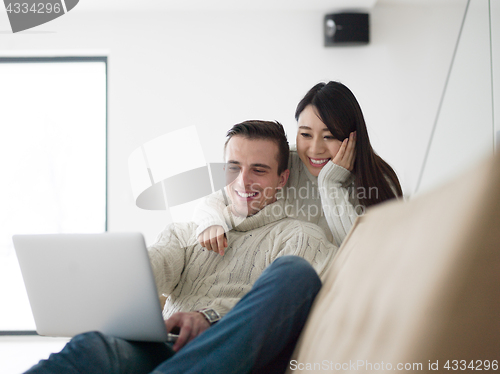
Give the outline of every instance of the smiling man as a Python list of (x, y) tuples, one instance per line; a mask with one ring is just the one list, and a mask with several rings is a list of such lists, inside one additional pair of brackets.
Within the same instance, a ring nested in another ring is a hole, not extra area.
[(287, 168), (289, 151), (287, 146), (283, 146), (283, 142), (279, 142), (266, 138), (260, 138), (257, 133), (253, 133), (250, 126), (252, 122), (248, 122), (246, 126), (236, 126), (228, 132), (228, 139), (225, 145), (227, 191), (230, 196), (232, 204), (232, 213), (242, 217), (251, 216), (262, 210), (265, 206), (275, 202), (277, 193), (285, 185), (290, 172)]
[(93, 332), (74, 337), (63, 350), (32, 368), (28, 373), (90, 372), (95, 373), (119, 373), (123, 372), (138, 373), (205, 373), (248, 372), (275, 373), (284, 372), (310, 308), (321, 284), (318, 276), (324, 273), (337, 248), (332, 245), (318, 226), (285, 217), (283, 200), (276, 197), (287, 180), (288, 143), (283, 127), (277, 122), (247, 121), (236, 125), (229, 131), (225, 149), (227, 187), (232, 203), (224, 211), (224, 217), (234, 228), (227, 233), (228, 247), (224, 256), (202, 249), (196, 237), (196, 225), (192, 223), (170, 225), (161, 233), (157, 242), (148, 249), (159, 294), (168, 295), (163, 313), (168, 331), (179, 329), (179, 337), (175, 344), (130, 342)]

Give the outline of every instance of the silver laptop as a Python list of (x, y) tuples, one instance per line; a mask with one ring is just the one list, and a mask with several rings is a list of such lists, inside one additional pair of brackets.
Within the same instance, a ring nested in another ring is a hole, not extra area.
[(42, 335), (64, 337), (71, 337), (80, 333), (90, 331), (100, 331), (109, 335), (129, 340), (146, 341), (167, 341), (167, 335), (152, 271), (143, 236), (139, 233), (104, 233), (94, 234), (14, 235), (13, 240), (38, 333)]

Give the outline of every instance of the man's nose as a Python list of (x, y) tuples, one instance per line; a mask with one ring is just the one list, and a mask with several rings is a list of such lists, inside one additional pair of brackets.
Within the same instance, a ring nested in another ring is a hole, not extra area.
[(248, 170), (242, 169), (238, 177), (240, 185), (245, 186), (245, 187), (251, 185), (252, 183), (252, 181), (250, 173)]

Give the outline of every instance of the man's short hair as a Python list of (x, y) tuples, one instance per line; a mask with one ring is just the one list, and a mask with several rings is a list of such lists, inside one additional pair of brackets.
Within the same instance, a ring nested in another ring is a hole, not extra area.
[(252, 139), (267, 140), (273, 141), (278, 147), (277, 162), (278, 160), (278, 175), (279, 175), (288, 168), (289, 150), (289, 146), (283, 126), (279, 122), (274, 121), (248, 120), (233, 126), (227, 133), (227, 139), (224, 146), (224, 153), (230, 139), (234, 136), (238, 135), (246, 138), (252, 140)]

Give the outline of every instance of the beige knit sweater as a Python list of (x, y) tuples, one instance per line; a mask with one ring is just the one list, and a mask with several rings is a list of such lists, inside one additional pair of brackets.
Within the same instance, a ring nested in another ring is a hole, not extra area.
[[(192, 311), (207, 307), (215, 309), (223, 316), (248, 292), (263, 270), (279, 256), (288, 255), (297, 255), (309, 261), (321, 277), (338, 249), (328, 241), (323, 232), (318, 226), (286, 217), (284, 210), (284, 200), (280, 200), (265, 207), (262, 211), (246, 219), (235, 228), (227, 233), (228, 245), (224, 257), (203, 249), (195, 239), (196, 224), (190, 223), (169, 225), (160, 235), (157, 242), (148, 249), (159, 294), (168, 294), (163, 313), (165, 319), (180, 311)], [(225, 219), (232, 220), (229, 206), (224, 211)]]
[[(307, 169), (293, 146), (290, 153), (288, 167), (290, 171), (290, 176), (285, 187), (280, 193), (280, 197), (284, 198), (286, 202), (285, 214), (289, 217), (317, 224), (323, 229), (329, 241), (339, 246), (342, 242), (352, 227), (354, 222), (363, 211), (352, 191), (354, 184), (354, 175), (342, 167), (329, 162), (323, 167), (318, 177), (313, 176)], [(197, 207), (193, 219), (198, 226), (196, 236), (210, 226), (221, 225), (226, 232), (233, 227), (227, 224), (222, 216), (222, 212), (231, 201), (222, 192), (219, 191), (204, 198)]]

